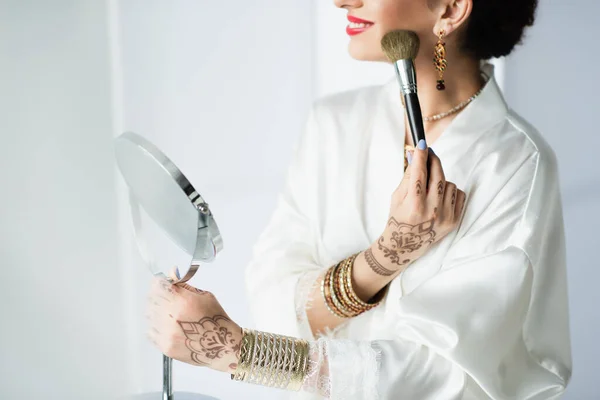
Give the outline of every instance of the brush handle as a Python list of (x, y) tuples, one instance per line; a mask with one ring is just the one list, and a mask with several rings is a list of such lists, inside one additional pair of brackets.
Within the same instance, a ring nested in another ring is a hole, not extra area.
[(420, 104), (417, 93), (409, 93), (404, 95), (404, 98), (406, 109), (408, 119), (413, 141), (413, 146), (417, 146), (418, 142), (425, 139), (425, 130), (424, 130), (422, 114)]

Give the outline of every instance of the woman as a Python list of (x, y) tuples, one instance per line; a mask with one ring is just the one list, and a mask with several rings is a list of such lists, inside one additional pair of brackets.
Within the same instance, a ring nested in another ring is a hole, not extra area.
[(495, 81), (492, 67), (480, 61), (509, 54), (520, 40), (525, 27), (532, 24), (537, 0), (335, 0), (336, 5), (348, 11), (351, 56), (359, 60), (386, 61), (379, 44), (384, 34), (397, 28), (415, 31), (422, 42), (416, 62), (421, 107), (426, 118), (426, 140), (403, 156), (409, 135), (396, 82), (332, 96), (316, 103), (297, 147), (276, 210), (256, 246), (247, 273), (249, 297), (258, 328), (270, 334), (240, 328), (228, 316), (211, 293), (158, 281), (153, 291), (151, 338), (165, 354), (182, 361), (231, 373), (234, 379), (294, 390), (293, 398), (383, 399), (555, 399), (563, 393), (571, 375), (564, 234), (555, 154), (536, 130), (507, 106)]

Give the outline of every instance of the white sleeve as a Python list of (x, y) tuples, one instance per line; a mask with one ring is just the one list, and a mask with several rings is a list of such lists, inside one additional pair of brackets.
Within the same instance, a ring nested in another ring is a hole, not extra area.
[(316, 110), (314, 107), (309, 114), (304, 132), (296, 142), (291, 162), (288, 167), (283, 189), (278, 196), (276, 208), (264, 230), (253, 248), (252, 258), (246, 270), (246, 282), (250, 307), (257, 329), (274, 333), (314, 340), (306, 317), (305, 308), (310, 306), (308, 302), (310, 292), (324, 266), (317, 265), (317, 250), (313, 233), (314, 225), (314, 217), (318, 204), (317, 181), (316, 177), (320, 170), (319, 141), (318, 125), (316, 121)]
[[(332, 399), (495, 399), (544, 400), (557, 398), (563, 393), (570, 378), (570, 349), (566, 308), (565, 267), (562, 219), (557, 191), (532, 180), (531, 171), (522, 170), (513, 177), (462, 238), (458, 239), (438, 273), (408, 294), (399, 299), (400, 308), (393, 329), (393, 340), (353, 341), (323, 338), (311, 343), (311, 371), (313, 376), (304, 389), (310, 391), (318, 390)], [(527, 224), (532, 212), (537, 216), (535, 225)], [(529, 256), (537, 251), (550, 256), (541, 258)], [(553, 310), (545, 309), (544, 303), (553, 303)], [(533, 193), (522, 188), (533, 188)]]

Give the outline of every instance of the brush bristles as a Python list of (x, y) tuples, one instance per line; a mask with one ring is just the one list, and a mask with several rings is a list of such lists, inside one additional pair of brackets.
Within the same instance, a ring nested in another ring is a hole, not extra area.
[(420, 44), (419, 38), (415, 32), (404, 30), (396, 30), (388, 33), (382, 38), (381, 43), (382, 49), (390, 61), (393, 62), (404, 59), (414, 59), (418, 52)]

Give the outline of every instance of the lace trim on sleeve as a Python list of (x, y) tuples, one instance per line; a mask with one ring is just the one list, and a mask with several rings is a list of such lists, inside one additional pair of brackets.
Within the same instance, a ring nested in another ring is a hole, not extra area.
[(309, 369), (302, 388), (305, 392), (317, 393), (331, 400), (364, 399), (378, 400), (377, 386), (381, 361), (381, 350), (373, 343), (367, 341), (333, 340), (326, 338), (321, 338), (316, 341), (310, 343), (309, 354)]
[(312, 333), (308, 319), (307, 312), (312, 306), (313, 300), (311, 296), (313, 292), (320, 284), (321, 277), (324, 272), (319, 270), (315, 271), (309, 271), (301, 275), (296, 286), (295, 296), (296, 316), (299, 327), (302, 337), (309, 340), (313, 340), (315, 339)]

